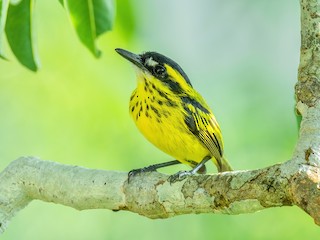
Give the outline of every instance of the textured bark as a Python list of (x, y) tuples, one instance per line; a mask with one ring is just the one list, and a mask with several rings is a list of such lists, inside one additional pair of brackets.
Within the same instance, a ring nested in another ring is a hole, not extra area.
[(293, 204), (289, 182), (294, 182), (291, 178), (296, 176), (287, 173), (287, 169), (296, 166), (293, 161), (286, 163), (285, 171), (281, 170), (283, 165), (277, 165), (262, 169), (251, 171), (237, 171), (211, 175), (202, 175), (190, 177), (186, 180), (172, 184), (167, 181), (168, 175), (155, 172), (140, 174), (127, 181), (127, 173), (87, 169), (80, 167), (64, 165), (31, 157), (23, 157), (11, 163), (0, 175), (0, 223), (3, 232), (7, 223), (14, 214), (34, 199), (61, 204), (81, 210), (85, 209), (102, 208), (113, 210), (128, 210), (150, 218), (165, 218), (181, 214), (196, 213), (218, 212), (228, 214), (236, 214), (252, 212), (266, 208)]
[(80, 210), (84, 209), (103, 208), (116, 211), (121, 210), (128, 210), (150, 218), (166, 218), (181, 214), (217, 212), (227, 214), (237, 214), (254, 212), (265, 208), (296, 205), (302, 209), (312, 217), (316, 224), (320, 225), (320, 112), (319, 98), (320, 94), (320, 67), (320, 3), (315, 0), (301, 0), (301, 57), (296, 88), (297, 110), (302, 116), (298, 142), (291, 159), (283, 163), (261, 169), (250, 171), (237, 171), (208, 175), (192, 176), (183, 181), (172, 184), (168, 182), (168, 176), (157, 172), (140, 174), (127, 181), (127, 173), (87, 169), (80, 167), (64, 165), (31, 157), (23, 157), (11, 163), (0, 175), (0, 232), (4, 231), (10, 219), (21, 209), (34, 199), (66, 205)]
[(320, 23), (320, 3), (316, 0), (300, 0), (301, 14), (301, 43), (300, 62), (298, 74), (298, 82), (296, 85), (296, 93), (297, 101), (301, 101), (309, 106), (313, 106), (319, 101), (320, 93), (320, 84), (319, 80), (320, 68)]

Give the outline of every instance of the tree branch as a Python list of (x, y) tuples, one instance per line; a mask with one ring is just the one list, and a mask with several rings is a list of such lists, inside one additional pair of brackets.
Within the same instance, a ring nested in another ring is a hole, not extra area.
[(113, 210), (128, 210), (150, 218), (165, 218), (181, 214), (195, 213), (214, 212), (233, 214), (252, 212), (270, 207), (292, 205), (292, 201), (289, 197), (288, 184), (289, 179), (282, 173), (281, 165), (277, 165), (263, 169), (251, 171), (237, 171), (213, 175), (193, 176), (184, 181), (176, 183), (171, 185), (167, 180), (168, 176), (160, 173), (155, 172), (142, 174), (132, 178), (128, 184), (127, 173), (87, 169), (80, 167), (64, 165), (31, 157), (23, 157), (11, 163), (0, 175), (0, 192), (2, 193), (0, 201), (0, 221), (3, 231), (6, 224), (15, 213), (34, 199), (66, 205), (81, 210), (85, 209), (102, 208)]
[(320, 220), (319, 216), (320, 208), (320, 200), (319, 196), (320, 182), (320, 137), (319, 120), (320, 88), (320, 73), (319, 69), (320, 63), (320, 3), (316, 0), (300, 0), (301, 16), (301, 40), (300, 63), (298, 73), (298, 82), (295, 87), (295, 91), (297, 102), (297, 106), (298, 112), (302, 114), (303, 118), (300, 129), (300, 135), (294, 156), (301, 161), (301, 164), (306, 163), (306, 165), (302, 165), (295, 174), (294, 181), (292, 185), (292, 195), (295, 203), (312, 216), (317, 224), (320, 225)]
[(320, 63), (320, 11), (319, 13), (320, 3), (316, 0), (300, 0), (301, 16), (301, 40), (300, 59), (300, 63), (298, 73), (298, 82), (295, 87), (296, 93), (297, 102), (301, 101), (308, 106), (313, 106), (319, 101), (320, 95), (319, 69)]
[(301, 59), (296, 87), (297, 109), (302, 116), (299, 137), (292, 159), (284, 163), (252, 171), (237, 171), (208, 175), (192, 176), (183, 181), (171, 184), (167, 181), (168, 175), (155, 172), (140, 174), (127, 181), (127, 173), (121, 172), (96, 170), (64, 165), (31, 157), (23, 157), (11, 163), (0, 175), (0, 232), (4, 231), (10, 219), (21, 209), (34, 199), (66, 205), (80, 210), (85, 209), (104, 208), (116, 211), (121, 210), (128, 210), (150, 218), (165, 218), (175, 216), (180, 214), (216, 212), (227, 214), (234, 214), (247, 213), (271, 207), (275, 207), (297, 205), (312, 217), (316, 224), (320, 225), (320, 123), (320, 85), (319, 81), (320, 77), (320, 24), (319, 3), (315, 0), (301, 0)]

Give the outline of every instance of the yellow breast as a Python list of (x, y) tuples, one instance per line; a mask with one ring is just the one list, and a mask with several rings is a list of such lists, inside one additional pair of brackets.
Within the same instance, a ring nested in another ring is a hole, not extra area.
[(160, 149), (174, 158), (193, 167), (207, 156), (210, 156), (210, 152), (199, 140), (199, 139), (190, 132), (185, 122), (183, 112), (179, 104), (180, 103), (164, 93), (158, 93), (156, 87), (148, 84), (139, 84), (138, 87), (132, 94), (130, 102), (130, 113), (138, 128), (145, 137), (153, 144)]

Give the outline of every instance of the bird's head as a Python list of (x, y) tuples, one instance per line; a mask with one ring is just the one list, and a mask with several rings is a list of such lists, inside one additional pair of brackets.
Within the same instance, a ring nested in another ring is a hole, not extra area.
[(177, 94), (181, 94), (187, 91), (192, 87), (190, 80), (186, 74), (178, 64), (169, 58), (163, 55), (156, 52), (147, 52), (140, 54), (135, 54), (123, 49), (118, 48), (114, 50), (116, 50), (120, 55), (134, 64), (137, 70), (138, 81), (148, 81), (162, 88), (168, 88), (172, 93)]

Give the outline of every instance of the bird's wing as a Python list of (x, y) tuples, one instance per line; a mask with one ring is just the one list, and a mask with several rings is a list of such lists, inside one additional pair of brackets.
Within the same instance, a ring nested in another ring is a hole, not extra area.
[(189, 129), (203, 144), (210, 152), (217, 161), (219, 165), (220, 163), (223, 152), (223, 145), (220, 128), (216, 121), (214, 116), (207, 106), (195, 100), (189, 98), (184, 100), (185, 118), (185, 122)]

